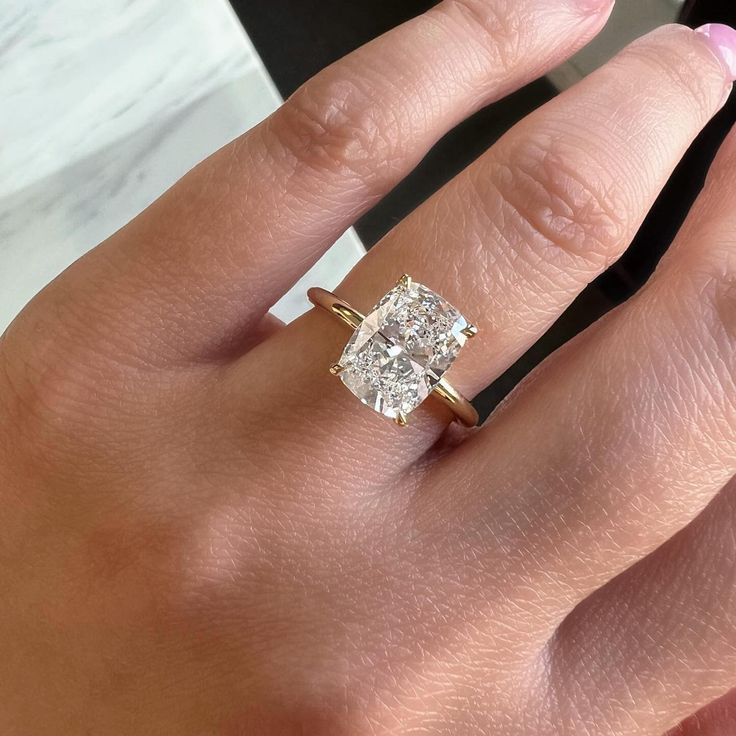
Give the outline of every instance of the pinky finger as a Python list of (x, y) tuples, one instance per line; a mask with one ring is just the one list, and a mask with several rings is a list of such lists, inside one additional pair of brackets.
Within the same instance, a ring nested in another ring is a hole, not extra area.
[[(557, 629), (546, 651), (555, 702), (567, 704), (557, 717), (580, 727), (580, 718), (590, 717), (592, 696), (604, 726), (584, 731), (622, 736), (659, 736), (736, 687), (736, 484), (736, 410), (736, 130), (715, 163), (704, 192), (675, 243), (645, 291), (619, 313), (627, 318), (609, 321), (607, 336), (615, 339), (599, 357), (623, 383), (632, 383), (631, 367), (636, 364), (639, 378), (649, 382), (650, 390), (640, 393), (641, 402), (629, 408), (631, 432), (638, 447), (630, 462), (620, 455), (618, 475), (609, 474), (606, 481), (617, 489), (619, 503), (609, 533), (601, 533), (601, 544), (586, 547), (589, 562), (618, 534), (620, 554), (656, 550), (576, 606)], [(734, 703), (723, 699), (715, 710), (684, 722), (676, 736), (724, 736), (734, 729), (713, 731), (706, 718), (734, 718)], [(629, 356), (629, 372), (614, 372), (617, 365), (611, 345)], [(628, 473), (636, 462), (650, 472)], [(625, 515), (632, 516), (623, 535)]]

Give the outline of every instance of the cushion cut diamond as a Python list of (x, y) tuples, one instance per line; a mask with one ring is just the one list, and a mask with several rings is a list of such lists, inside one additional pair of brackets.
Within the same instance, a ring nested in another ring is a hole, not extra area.
[(461, 313), (436, 293), (419, 283), (403, 279), (381, 299), (356, 330), (346, 346), (339, 363), (342, 368), (340, 375), (343, 382), (362, 402), (388, 417), (396, 419), (407, 415), (424, 401), (454, 361), (467, 339), (468, 322)]

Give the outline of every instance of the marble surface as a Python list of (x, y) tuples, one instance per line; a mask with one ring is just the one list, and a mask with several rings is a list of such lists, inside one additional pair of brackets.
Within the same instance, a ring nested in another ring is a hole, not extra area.
[[(0, 23), (0, 333), (20, 309), (42, 287), (69, 264), (135, 216), (196, 163), (261, 120), (281, 102), (235, 14), (225, 0), (5, 0)], [(290, 319), (305, 309), (304, 285), (335, 285), (364, 252), (356, 235), (350, 230), (296, 288), (273, 309), (281, 318)]]

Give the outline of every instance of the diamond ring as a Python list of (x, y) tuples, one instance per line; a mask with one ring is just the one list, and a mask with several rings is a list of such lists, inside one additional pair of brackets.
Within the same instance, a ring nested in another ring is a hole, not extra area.
[(478, 414), (471, 404), (443, 378), (467, 340), (479, 332), (458, 310), (432, 290), (404, 275), (390, 291), (382, 297), (375, 307), (365, 316), (328, 291), (318, 288), (309, 289), (308, 298), (313, 304), (329, 312), (355, 330), (338, 361), (330, 369), (359, 400), (402, 426), (406, 426), (409, 414), (431, 395), (442, 401), (452, 410), (457, 420), (470, 428), (478, 423)]

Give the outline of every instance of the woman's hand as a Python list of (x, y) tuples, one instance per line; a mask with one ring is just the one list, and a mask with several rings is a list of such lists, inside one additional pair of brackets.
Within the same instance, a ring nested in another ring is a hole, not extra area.
[[(202, 164), (137, 219), (66, 272), (32, 302), (0, 342), (0, 475), (3, 528), (0, 537), (0, 733), (9, 736), (144, 735), (363, 736), (659, 736), (736, 686), (736, 490), (726, 487), (736, 470), (736, 137), (727, 143), (687, 224), (651, 282), (636, 297), (547, 361), (480, 431), (445, 430), (450, 417), (429, 401), (403, 430), (359, 403), (329, 372), (349, 334), (317, 310), (284, 328), (266, 311), (348, 225), (400, 180), (442, 134), (477, 108), (519, 87), (573, 53), (603, 27), (608, 0), (449, 0), (324, 71), (267, 121)], [(640, 40), (586, 80), (536, 112), (391, 232), (344, 281), (338, 293), (365, 312), (405, 271), (448, 298), (481, 327), (450, 378), (469, 395), (489, 383), (540, 337), (583, 287), (621, 254), (687, 146), (723, 103), (732, 81), (736, 36), (721, 28), (699, 33), (673, 25)], [(681, 729), (686, 735), (721, 736), (736, 729), (736, 703), (726, 697)]]

